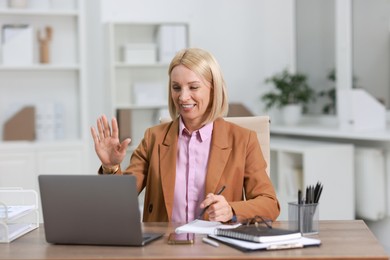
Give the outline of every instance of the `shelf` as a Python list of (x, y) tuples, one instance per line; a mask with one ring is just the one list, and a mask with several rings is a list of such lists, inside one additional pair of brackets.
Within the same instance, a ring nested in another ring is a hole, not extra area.
[(115, 67), (118, 68), (124, 68), (122, 69), (131, 68), (141, 68), (145, 69), (150, 68), (168, 68), (169, 64), (164, 63), (160, 63), (142, 64), (132, 64), (121, 62), (117, 62), (116, 64), (115, 62)]
[(115, 107), (118, 109), (124, 109), (141, 110), (145, 110), (162, 109), (167, 108), (168, 106), (164, 104), (154, 105), (141, 105), (129, 104), (127, 105), (123, 104), (121, 105), (119, 104)]
[(13, 15), (20, 16), (24, 15), (35, 16), (78, 16), (79, 14), (77, 10), (66, 10), (48, 9), (44, 10), (34, 9), (0, 9), (0, 15), (4, 15), (15, 16)]
[(347, 129), (343, 129), (336, 125), (331, 125), (312, 123), (306, 123), (295, 126), (291, 126), (279, 125), (275, 124), (270, 127), (271, 134), (278, 135), (287, 135), (307, 137), (333, 138), (340, 139), (356, 140), (367, 141), (381, 141), (390, 142), (390, 125), (384, 130), (357, 131)]
[(80, 140), (55, 140), (53, 141), (4, 141), (0, 141), (0, 150), (4, 149), (19, 148), (23, 148), (27, 146), (32, 147), (48, 148), (65, 147), (72, 147), (83, 146), (83, 142)]
[(38, 64), (35, 64), (31, 65), (0, 65), (0, 71), (76, 71), (80, 69), (80, 65), (76, 64), (52, 64), (48, 65)]
[(334, 146), (338, 144), (321, 141), (304, 141), (299, 139), (287, 138), (276, 137), (272, 136), (270, 143), (272, 150), (281, 150), (287, 152), (298, 153), (302, 153), (309, 149), (322, 147), (323, 148), (327, 147), (331, 148), (336, 147)]

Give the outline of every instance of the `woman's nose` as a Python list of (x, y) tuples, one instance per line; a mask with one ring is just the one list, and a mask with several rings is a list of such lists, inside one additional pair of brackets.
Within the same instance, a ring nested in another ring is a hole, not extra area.
[(188, 99), (190, 95), (189, 95), (187, 91), (182, 91), (182, 92), (179, 97), (179, 98), (180, 101), (184, 101)]

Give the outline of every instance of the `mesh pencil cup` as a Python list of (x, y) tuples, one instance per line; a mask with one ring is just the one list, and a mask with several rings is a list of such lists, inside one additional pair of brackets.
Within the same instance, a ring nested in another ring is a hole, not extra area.
[(319, 203), (303, 204), (299, 204), (295, 202), (289, 202), (288, 212), (289, 228), (291, 230), (295, 230), (300, 232), (304, 235), (319, 234)]

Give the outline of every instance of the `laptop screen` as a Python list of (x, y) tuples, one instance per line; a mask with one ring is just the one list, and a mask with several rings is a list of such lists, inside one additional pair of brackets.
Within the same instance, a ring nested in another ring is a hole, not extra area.
[(141, 227), (141, 223), (136, 186), (136, 180), (134, 176), (124, 175), (39, 175), (39, 182), (45, 232), (47, 242), (59, 244), (124, 245), (144, 245), (143, 234)]

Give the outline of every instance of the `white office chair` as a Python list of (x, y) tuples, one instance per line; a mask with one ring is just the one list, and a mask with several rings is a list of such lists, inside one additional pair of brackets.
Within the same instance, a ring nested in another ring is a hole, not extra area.
[[(264, 158), (267, 164), (266, 172), (270, 177), (270, 120), (269, 116), (249, 116), (247, 117), (224, 117), (225, 120), (236, 124), (242, 127), (255, 131), (257, 135)], [(171, 119), (165, 119), (160, 119), (161, 124), (162, 123), (171, 121)]]
[(224, 117), (225, 120), (236, 124), (242, 127), (255, 131), (257, 135), (264, 158), (267, 164), (266, 172), (270, 177), (270, 120), (269, 116), (249, 116), (247, 117)]

